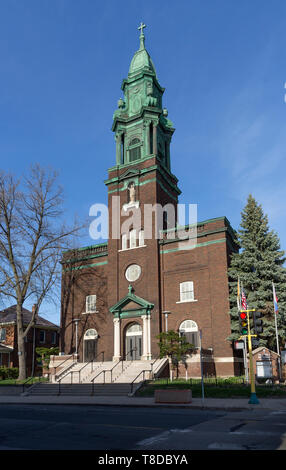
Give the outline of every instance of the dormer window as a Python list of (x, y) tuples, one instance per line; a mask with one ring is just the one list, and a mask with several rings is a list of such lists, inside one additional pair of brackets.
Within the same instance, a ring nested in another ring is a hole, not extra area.
[(131, 140), (129, 146), (129, 160), (130, 162), (138, 160), (141, 158), (141, 143), (139, 138), (135, 138)]

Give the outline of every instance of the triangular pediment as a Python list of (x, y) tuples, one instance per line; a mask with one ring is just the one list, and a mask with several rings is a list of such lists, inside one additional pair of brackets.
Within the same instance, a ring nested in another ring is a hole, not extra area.
[(146, 300), (142, 298), (135, 295), (132, 286), (129, 286), (129, 293), (113, 306), (110, 308), (110, 312), (114, 314), (117, 314), (121, 312), (133, 310), (131, 311), (141, 310), (139, 311), (145, 310), (147, 314), (154, 306), (155, 305)]
[(134, 301), (130, 301), (124, 305), (121, 309), (122, 311), (131, 310), (135, 310), (139, 308), (140, 309), (143, 307), (136, 302)]
[(129, 168), (128, 170), (119, 176), (119, 181), (124, 179), (131, 178), (140, 174), (140, 170), (139, 169), (135, 169)]

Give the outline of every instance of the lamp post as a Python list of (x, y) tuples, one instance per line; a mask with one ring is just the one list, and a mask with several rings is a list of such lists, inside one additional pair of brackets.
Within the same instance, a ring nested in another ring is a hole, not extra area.
[[(165, 316), (165, 333), (169, 332), (168, 331), (168, 315), (172, 312), (168, 311), (164, 311), (162, 312)], [(172, 367), (170, 367), (170, 379), (172, 382)], [(170, 362), (170, 359), (169, 360)]]
[(200, 338), (200, 357), (201, 375), (201, 381), (202, 399), (202, 403), (204, 406), (204, 386), (203, 369), (202, 352), (202, 330), (199, 330)]
[(78, 354), (78, 322), (81, 320), (77, 318), (72, 320), (75, 324), (76, 328), (76, 350), (75, 354), (77, 358)]
[(165, 316), (165, 332), (168, 332), (168, 315), (172, 313), (169, 311), (163, 311), (163, 313)]

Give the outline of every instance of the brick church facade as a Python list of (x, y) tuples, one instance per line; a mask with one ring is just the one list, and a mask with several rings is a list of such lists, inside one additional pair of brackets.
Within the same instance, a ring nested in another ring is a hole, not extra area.
[[(65, 354), (77, 353), (79, 361), (104, 360), (155, 359), (159, 354), (157, 334), (164, 331), (174, 330), (185, 336), (196, 348), (181, 368), (181, 375), (200, 376), (200, 345), (203, 353), (204, 372), (211, 375), (226, 376), (239, 374), (243, 365), (227, 338), (231, 331), (229, 311), (228, 270), (231, 252), (238, 250), (232, 228), (225, 217), (218, 217), (181, 228), (177, 225), (177, 206), (180, 193), (177, 179), (171, 171), (171, 141), (174, 130), (166, 109), (162, 107), (163, 88), (159, 84), (153, 63), (145, 47), (145, 38), (141, 27), (140, 45), (131, 62), (127, 79), (123, 79), (122, 88), (125, 98), (119, 100), (118, 107), (113, 116), (113, 130), (116, 142), (116, 165), (108, 170), (108, 177), (105, 182), (108, 192), (109, 236), (107, 242), (68, 251), (63, 255), (61, 330), (60, 351)], [(145, 217), (135, 218), (137, 214), (145, 214), (145, 207), (153, 209), (147, 223)], [(171, 209), (161, 212), (154, 209), (156, 205)], [(162, 220), (162, 230), (158, 230), (159, 214)], [(193, 238), (192, 248), (187, 244)]]

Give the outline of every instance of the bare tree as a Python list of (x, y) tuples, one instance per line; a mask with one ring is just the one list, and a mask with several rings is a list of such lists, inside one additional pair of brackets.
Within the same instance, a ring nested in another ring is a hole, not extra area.
[[(80, 226), (76, 223), (71, 228), (61, 221), (63, 214), (63, 193), (62, 188), (58, 186), (56, 173), (50, 170), (45, 170), (38, 165), (32, 167), (29, 176), (18, 180), (13, 176), (0, 172), (0, 295), (5, 298), (13, 299), (17, 306), (17, 329), (19, 364), (19, 379), (26, 379), (25, 337), (36, 321), (40, 306), (44, 298), (52, 297), (56, 286), (60, 284), (61, 274), (60, 262), (63, 250), (70, 248), (72, 236), (79, 234)], [(34, 301), (34, 307), (31, 320), (27, 326), (23, 324), (23, 303), (28, 300)]]

